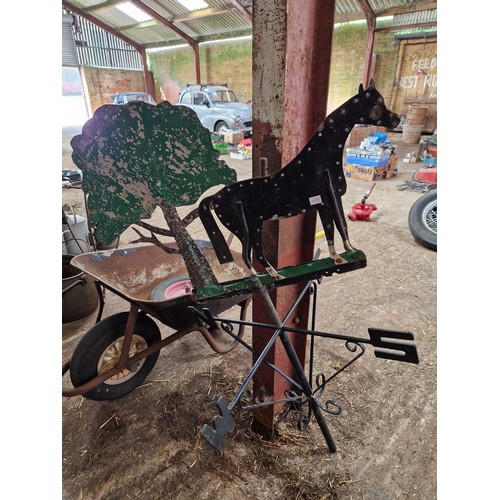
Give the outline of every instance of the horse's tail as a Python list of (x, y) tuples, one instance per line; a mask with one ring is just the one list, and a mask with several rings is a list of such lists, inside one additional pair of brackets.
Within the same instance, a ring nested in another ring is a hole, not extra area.
[(234, 260), (228, 245), (220, 229), (215, 220), (211, 211), (213, 204), (213, 197), (206, 197), (199, 203), (199, 217), (214, 248), (214, 250), (218, 259), (221, 264), (234, 261)]

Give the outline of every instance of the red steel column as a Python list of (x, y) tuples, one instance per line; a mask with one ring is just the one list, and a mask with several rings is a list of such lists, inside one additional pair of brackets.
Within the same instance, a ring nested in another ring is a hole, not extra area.
[[(306, 2), (279, 0), (255, 0), (253, 4), (253, 176), (259, 176), (274, 173), (284, 166), (299, 153), (326, 116), (335, 5), (333, 0), (310, 0)], [(265, 254), (272, 265), (278, 268), (312, 260), (313, 256), (316, 215), (312, 212), (306, 215), (284, 220), (266, 222), (264, 229)], [(264, 364), (257, 372), (254, 378), (254, 395), (258, 400), (269, 396), (280, 400), (290, 383)], [(298, 295), (303, 285), (299, 284), (276, 289), (270, 294), (280, 317), (284, 316)], [(274, 416), (281, 408), (277, 405), (255, 412), (255, 425), (272, 435), (274, 425)], [(279, 339), (267, 358), (291, 376), (293, 371)], [(302, 328), (308, 327), (309, 300), (305, 299), (287, 325)], [(260, 352), (265, 346), (270, 335), (269, 330), (253, 328), (253, 346)], [(306, 337), (289, 335), (303, 366), (305, 361)], [(259, 322), (268, 322), (267, 314), (259, 298), (255, 298), (253, 308), (253, 320)], [(264, 169), (262, 158), (267, 158), (267, 173)]]

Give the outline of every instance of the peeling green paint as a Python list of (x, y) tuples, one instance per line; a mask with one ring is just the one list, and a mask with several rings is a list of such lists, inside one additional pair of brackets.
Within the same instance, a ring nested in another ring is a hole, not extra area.
[(213, 148), (208, 130), (203, 127), (193, 111), (185, 107), (172, 105), (165, 101), (156, 106), (141, 102), (130, 105), (105, 105), (97, 109), (93, 117), (83, 126), (82, 133), (71, 140), (73, 162), (83, 171), (83, 189), (88, 195), (89, 222), (96, 230), (98, 241), (109, 244), (131, 224), (150, 217), (157, 206), (164, 202), (179, 206), (194, 204), (202, 193), (212, 186), (234, 182), (237, 174), (225, 162), (218, 160), (219, 152)]
[[(194, 286), (204, 285), (217, 282), (214, 275), (202, 253), (190, 236), (175, 207), (193, 205), (206, 190), (213, 186), (230, 184), (236, 181), (236, 172), (219, 159), (219, 152), (213, 148), (209, 131), (202, 126), (196, 115), (191, 109), (181, 106), (174, 106), (165, 101), (155, 106), (140, 101), (125, 105), (104, 105), (97, 109), (92, 119), (86, 122), (80, 135), (75, 136), (71, 141), (73, 162), (83, 171), (83, 190), (88, 197), (88, 216), (90, 225), (94, 228), (97, 241), (104, 244), (110, 244), (129, 226), (151, 217), (156, 207), (160, 206), (170, 230), (184, 259), (189, 274)], [(147, 238), (163, 248), (161, 242), (152, 236)], [(141, 242), (146, 238), (140, 232)]]

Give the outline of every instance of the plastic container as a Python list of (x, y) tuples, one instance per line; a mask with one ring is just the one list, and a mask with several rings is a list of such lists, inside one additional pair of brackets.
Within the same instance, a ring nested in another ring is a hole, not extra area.
[(374, 167), (382, 166), (388, 163), (390, 152), (388, 151), (380, 156), (376, 155), (358, 154), (347, 153), (346, 158), (346, 163), (351, 164), (367, 166), (376, 166)]
[(216, 144), (214, 143), (213, 145), (214, 149), (218, 150), (220, 153), (221, 154), (227, 154), (227, 144), (225, 143)]

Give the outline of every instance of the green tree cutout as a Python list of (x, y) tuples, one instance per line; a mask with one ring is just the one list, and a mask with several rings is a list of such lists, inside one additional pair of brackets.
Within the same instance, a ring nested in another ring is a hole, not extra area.
[[(104, 244), (110, 244), (130, 225), (135, 224), (150, 231), (152, 236), (146, 236), (134, 228), (140, 237), (136, 242), (151, 242), (169, 252), (180, 253), (183, 257), (193, 285), (198, 286), (216, 283), (216, 279), (204, 256), (185, 228), (197, 215), (197, 208), (181, 220), (175, 207), (194, 204), (203, 192), (216, 185), (226, 185), (236, 181), (236, 173), (225, 162), (218, 160), (219, 152), (213, 148), (209, 131), (202, 126), (195, 113), (187, 107), (170, 105), (166, 100), (155, 106), (142, 102), (136, 102), (124, 105), (104, 105), (96, 110), (93, 117), (84, 124), (81, 134), (71, 140), (73, 162), (83, 171), (83, 191), (88, 197), (88, 215), (90, 225), (94, 228), (97, 241)], [(151, 217), (157, 205), (161, 208), (169, 229), (154, 227), (142, 221)], [(162, 244), (154, 233), (174, 237), (177, 244), (178, 250)]]

